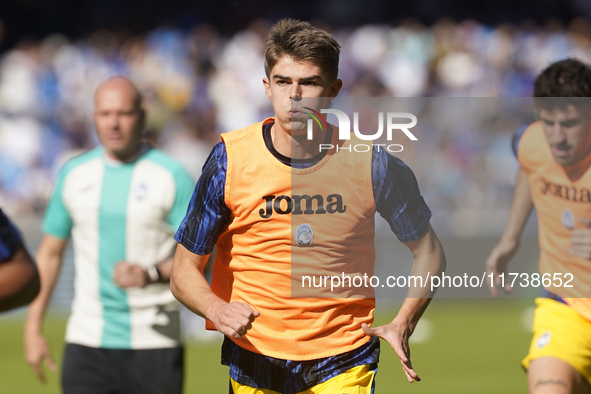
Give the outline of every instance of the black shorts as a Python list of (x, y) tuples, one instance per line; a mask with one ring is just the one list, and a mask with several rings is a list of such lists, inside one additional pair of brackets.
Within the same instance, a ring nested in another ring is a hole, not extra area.
[(74, 344), (67, 344), (65, 350), (62, 375), (62, 386), (64, 394), (178, 394), (182, 393), (183, 377), (184, 351), (182, 347), (158, 349), (142, 349), (138, 350), (93, 348)]

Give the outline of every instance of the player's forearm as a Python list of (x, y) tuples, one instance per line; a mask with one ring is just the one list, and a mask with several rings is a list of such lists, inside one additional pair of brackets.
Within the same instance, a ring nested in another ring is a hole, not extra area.
[(197, 255), (190, 252), (180, 244), (177, 249), (172, 267), (170, 283), (172, 293), (180, 302), (193, 312), (205, 318), (211, 320), (215, 310), (220, 306), (227, 303), (214, 294), (202, 273), (209, 256), (207, 255)]
[(518, 242), (524, 227), (533, 208), (533, 203), (528, 179), (526, 174), (523, 169), (520, 169), (517, 178), (512, 202), (510, 210), (509, 218), (501, 239), (502, 242), (509, 242), (516, 243)]
[(189, 267), (176, 269), (176, 266), (173, 270), (170, 284), (173, 295), (188, 309), (194, 313), (209, 320), (213, 320), (214, 311), (220, 306), (226, 304), (223, 300), (214, 294), (204, 277), (198, 274), (193, 274), (193, 270), (185, 269)]
[(25, 305), (33, 300), (39, 292), (40, 285), (38, 273), (35, 264), (22, 244), (17, 249), (9, 261), (0, 263), (0, 312), (19, 307)]
[(442, 245), (431, 227), (427, 232), (420, 240), (407, 244), (413, 253), (414, 257), (411, 276), (423, 278), (422, 285), (409, 288), (407, 296), (394, 321), (408, 325), (412, 333), (414, 328), (435, 294), (436, 288), (433, 291), (428, 284), (428, 278), (440, 275), (446, 268), (446, 260)]
[(432, 277), (439, 276), (446, 268), (446, 260), (442, 245), (432, 228), (430, 227), (421, 239), (406, 244), (414, 255), (413, 263), (410, 275), (414, 277), (422, 277), (422, 282), (415, 282), (415, 286), (409, 287), (407, 298), (412, 299), (429, 299), (433, 297), (437, 289), (427, 285), (427, 281)]
[(399, 311), (393, 321), (394, 324), (403, 327), (407, 327), (410, 333), (414, 332), (415, 327), (433, 298), (406, 298), (403, 303)]
[[(31, 304), (28, 311), (25, 328), (26, 332), (41, 332), (41, 328), (45, 311), (57, 280), (62, 261), (63, 251), (63, 246), (56, 248), (56, 243), (48, 242), (44, 239), (39, 247), (36, 258), (38, 266), (41, 288), (38, 295)], [(65, 247), (65, 240), (63, 242)]]

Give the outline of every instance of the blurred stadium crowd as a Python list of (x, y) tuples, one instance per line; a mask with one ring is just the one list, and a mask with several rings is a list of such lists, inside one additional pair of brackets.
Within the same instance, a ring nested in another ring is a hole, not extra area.
[[(92, 94), (99, 81), (113, 74), (124, 74), (133, 78), (144, 93), (149, 117), (147, 138), (182, 162), (196, 179), (212, 145), (219, 141), (219, 134), (259, 121), (272, 113), (262, 87), (264, 43), (271, 22), (259, 20), (231, 37), (225, 37), (210, 25), (196, 25), (189, 31), (161, 27), (140, 35), (104, 30), (96, 31), (85, 38), (74, 41), (55, 34), (38, 41), (24, 40), (0, 55), (0, 205), (18, 221), (19, 215), (42, 215), (53, 180), (61, 164), (75, 153), (98, 145), (92, 125)], [(567, 26), (552, 20), (542, 27), (534, 24), (487, 26), (469, 20), (458, 23), (445, 18), (428, 27), (409, 19), (398, 26), (372, 25), (336, 30), (321, 22), (314, 22), (333, 34), (342, 46), (340, 74), (345, 86), (340, 96), (379, 97), (383, 96), (526, 97), (531, 95), (533, 76), (552, 61), (573, 55), (591, 63), (591, 24), (583, 18), (574, 20)], [(434, 219), (439, 233), (460, 237), (499, 234), (508, 211), (517, 164), (510, 151), (511, 129), (500, 133), (474, 132), (468, 136), (461, 133), (431, 133), (424, 136), (425, 142), (415, 147), (416, 158), (410, 160), (427, 201), (435, 213)], [(498, 219), (483, 226), (484, 214)]]

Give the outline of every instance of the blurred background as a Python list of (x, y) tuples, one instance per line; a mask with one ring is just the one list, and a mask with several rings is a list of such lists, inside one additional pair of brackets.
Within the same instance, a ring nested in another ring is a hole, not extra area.
[[(91, 120), (92, 94), (100, 80), (117, 73), (131, 77), (144, 93), (149, 118), (146, 139), (181, 161), (196, 179), (207, 156), (220, 134), (258, 121), (273, 113), (262, 88), (264, 40), (271, 24), (284, 16), (304, 19), (332, 33), (342, 47), (339, 77), (345, 82), (341, 97), (529, 97), (535, 75), (553, 61), (574, 56), (591, 63), (591, 2), (584, 0), (525, 0), (521, 1), (415, 0), (389, 1), (369, 0), (274, 2), (259, 0), (221, 0), (213, 2), (169, 0), (1, 0), (0, 5), (0, 206), (20, 227), (33, 254), (40, 239), (40, 224), (56, 173), (65, 160), (98, 144)], [(452, 256), (480, 266), (501, 233), (508, 214), (517, 163), (510, 149), (512, 129), (507, 127), (494, 133), (477, 130), (452, 130), (422, 135), (408, 160), (434, 216), (434, 226)], [(416, 337), (417, 371), (425, 364), (425, 382), (411, 387), (414, 392), (525, 392), (525, 377), (518, 364), (528, 347), (531, 300), (435, 301)], [(58, 393), (57, 376), (46, 387), (36, 383), (22, 360), (21, 337), (23, 310), (0, 316), (0, 393)], [(217, 365), (219, 337), (203, 334), (200, 322), (187, 315), (184, 328), (190, 346), (187, 392), (224, 393), (227, 387), (226, 369)], [(48, 327), (58, 359), (63, 342), (63, 329), (72, 295), (73, 264), (69, 251), (48, 317)], [(381, 371), (394, 369), (398, 372), (381, 374), (381, 393), (391, 392), (389, 384), (405, 384), (392, 351), (385, 350)], [(524, 248), (518, 258), (536, 264), (536, 218), (532, 218), (526, 229)], [(381, 300), (383, 313), (378, 319), (392, 318), (397, 304)]]

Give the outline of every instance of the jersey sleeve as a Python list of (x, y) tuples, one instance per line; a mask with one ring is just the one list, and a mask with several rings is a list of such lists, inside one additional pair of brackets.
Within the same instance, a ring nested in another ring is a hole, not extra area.
[(61, 239), (69, 238), (73, 224), (71, 216), (64, 203), (63, 196), (63, 191), (66, 175), (65, 177), (66, 171), (62, 169), (57, 179), (49, 202), (46, 211), (43, 222), (42, 230), (44, 234), (48, 234)]
[(224, 226), (228, 223), (231, 213), (225, 202), (225, 189), (227, 166), (227, 155), (224, 143), (220, 142), (214, 148), (207, 159), (200, 177), (196, 185), (186, 214), (176, 234), (175, 239), (191, 252), (201, 255), (206, 255), (211, 253)]
[(416, 177), (410, 168), (401, 160), (389, 154), (383, 149), (378, 150), (374, 146), (372, 162), (372, 179), (376, 209), (388, 223), (393, 232), (401, 242), (409, 242), (419, 239), (429, 227), (429, 223), (432, 213), (420, 193)]
[(192, 193), (194, 188), (195, 182), (184, 168), (180, 164), (178, 168), (173, 174), (176, 188), (174, 201), (168, 216), (168, 222), (175, 231), (178, 229), (186, 213)]
[(9, 260), (22, 242), (19, 232), (16, 228), (0, 208), (0, 263)]

